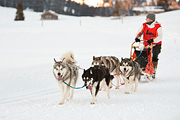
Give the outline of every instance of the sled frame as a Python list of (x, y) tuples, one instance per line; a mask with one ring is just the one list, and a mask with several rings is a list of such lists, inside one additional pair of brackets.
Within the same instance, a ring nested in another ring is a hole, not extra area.
[[(137, 42), (133, 42), (131, 46), (130, 57), (132, 60), (133, 58), (133, 53), (137, 47), (138, 48), (140, 47), (138, 46), (133, 45)], [(152, 45), (145, 46), (144, 49), (146, 49), (150, 48), (150, 57), (152, 58), (153, 45), (151, 44)], [(149, 63), (150, 61), (150, 66), (152, 63), (152, 59), (150, 59)], [(140, 42), (146, 41), (148, 40), (140, 40)]]

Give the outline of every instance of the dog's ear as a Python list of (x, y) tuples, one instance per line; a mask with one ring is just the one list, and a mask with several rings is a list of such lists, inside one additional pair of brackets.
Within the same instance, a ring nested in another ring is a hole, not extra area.
[(93, 74), (92, 69), (90, 69), (90, 74)]
[(91, 67), (89, 68), (89, 72), (92, 76), (93, 72), (92, 71), (93, 67)]
[(66, 61), (64, 57), (61, 62), (62, 62), (62, 63)]
[(95, 58), (97, 57), (93, 56), (93, 60), (95, 60)]
[(130, 58), (131, 63), (133, 61), (131, 57)]
[(121, 61), (123, 61), (123, 57), (121, 57)]
[(54, 57), (54, 62), (57, 63), (57, 62)]
[(100, 60), (102, 61), (103, 60), (101, 55), (99, 59)]

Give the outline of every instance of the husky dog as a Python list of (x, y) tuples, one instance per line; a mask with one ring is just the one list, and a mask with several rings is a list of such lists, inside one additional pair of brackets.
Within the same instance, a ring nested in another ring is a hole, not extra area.
[[(121, 75), (117, 73), (120, 73), (120, 68), (119, 70), (120, 64), (119, 59), (117, 57), (111, 56), (103, 56), (97, 57), (93, 56), (93, 59), (92, 66), (97, 65), (103, 65), (108, 68), (110, 73), (113, 74), (118, 74), (115, 76), (117, 80), (117, 86), (119, 86), (120, 76)], [(119, 87), (116, 87), (117, 90)]]
[[(139, 64), (131, 59), (125, 58), (126, 59), (121, 58), (120, 68), (121, 74), (125, 83), (125, 85), (126, 89), (125, 94), (129, 94), (130, 93), (130, 89), (136, 91), (137, 91), (138, 83), (140, 81), (142, 72)], [(135, 89), (134, 89), (133, 84), (134, 82), (135, 84)]]
[(64, 104), (66, 98), (67, 100), (69, 94), (69, 99), (72, 99), (73, 97), (74, 90), (72, 87), (70, 92), (70, 87), (63, 83), (63, 81), (67, 83), (71, 86), (75, 87), (76, 85), (77, 80), (78, 76), (78, 67), (74, 64), (76, 64), (76, 60), (75, 62), (74, 57), (72, 53), (70, 52), (65, 53), (62, 57), (61, 60), (62, 61), (56, 61), (54, 58), (54, 62), (55, 62), (53, 67), (53, 71), (54, 75), (57, 80), (60, 87), (61, 88), (62, 96), (61, 100), (59, 104), (61, 105)]
[(85, 84), (83, 84), (87, 87), (86, 88), (91, 90), (92, 98), (93, 98), (91, 102), (89, 103), (94, 104), (95, 104), (96, 98), (99, 90), (100, 84), (103, 80), (106, 84), (107, 95), (110, 100), (110, 89), (109, 91), (110, 80), (111, 80), (115, 77), (111, 75), (110, 74), (108, 68), (105, 67), (105, 66), (101, 66), (97, 65), (93, 67), (88, 68), (90, 69), (84, 70), (83, 76), (82, 74), (82, 78)]

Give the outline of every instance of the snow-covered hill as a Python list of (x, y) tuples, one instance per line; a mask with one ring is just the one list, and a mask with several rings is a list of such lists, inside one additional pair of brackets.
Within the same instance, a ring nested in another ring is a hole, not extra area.
[[(59, 119), (64, 120), (74, 119), (73, 120), (81, 119), (90, 120), (147, 120), (180, 120), (180, 86), (179, 70), (180, 62), (179, 64), (180, 54), (179, 50), (180, 44), (180, 21), (180, 11), (175, 11), (159, 14), (157, 14), (157, 20), (163, 25), (163, 47), (159, 63), (157, 74), (157, 79), (151, 82), (140, 82), (137, 93), (128, 94), (124, 94), (125, 87), (121, 86), (119, 90), (112, 88), (110, 91), (111, 97), (110, 101), (106, 96), (106, 92), (100, 92), (98, 96), (98, 102), (94, 105), (90, 105), (91, 97), (90, 92), (84, 88), (79, 90), (75, 90), (74, 99), (66, 102), (61, 106), (58, 105), (61, 97), (60, 89), (52, 73), (53, 58), (59, 59), (64, 52), (68, 51), (72, 51), (74, 54), (79, 66), (83, 68), (88, 68), (91, 64), (93, 56), (108, 55), (115, 56), (119, 58), (124, 57), (129, 57), (131, 43), (133, 42), (137, 31), (140, 26), (145, 20), (145, 16), (138, 16), (124, 17), (123, 20), (114, 20), (110, 17), (74, 17), (59, 15), (59, 21), (40, 21), (40, 15), (43, 13), (36, 13), (29, 11), (24, 11), (25, 17), (25, 21), (14, 22), (16, 9), (0, 7), (0, 13), (1, 17), (0, 22), (0, 120), (55, 120)], [(83, 83), (81, 77), (82, 71), (79, 69), (80, 75), (78, 81), (77, 86), (82, 86)]]

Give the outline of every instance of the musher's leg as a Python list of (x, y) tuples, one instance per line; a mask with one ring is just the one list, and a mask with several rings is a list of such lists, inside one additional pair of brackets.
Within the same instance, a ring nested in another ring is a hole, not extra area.
[(154, 68), (154, 72), (152, 78), (155, 79), (156, 71), (157, 71), (158, 61), (158, 59), (159, 61), (158, 56), (161, 51), (161, 45), (157, 45), (153, 47), (153, 55), (152, 59)]

